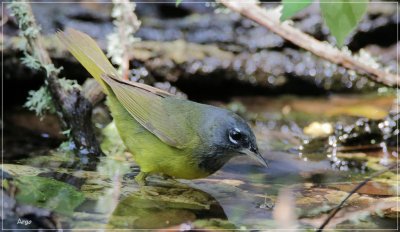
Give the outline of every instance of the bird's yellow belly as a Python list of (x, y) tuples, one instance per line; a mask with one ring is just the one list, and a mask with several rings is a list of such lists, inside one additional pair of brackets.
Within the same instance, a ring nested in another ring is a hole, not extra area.
[(198, 160), (189, 149), (178, 149), (167, 145), (146, 129), (137, 122), (123, 107), (114, 97), (108, 97), (109, 104), (117, 128), (121, 137), (128, 149), (134, 156), (135, 161), (138, 163), (142, 172), (157, 174), (164, 174), (175, 178), (190, 179), (202, 178), (211, 174), (198, 167)]

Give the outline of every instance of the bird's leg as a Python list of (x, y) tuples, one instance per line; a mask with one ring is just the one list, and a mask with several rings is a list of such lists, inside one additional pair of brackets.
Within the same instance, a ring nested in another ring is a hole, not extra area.
[(158, 196), (159, 194), (156, 188), (152, 186), (148, 186), (148, 184), (146, 180), (146, 177), (150, 174), (146, 172), (141, 172), (135, 177), (135, 181), (138, 183), (140, 190), (140, 191), (143, 195)]
[(145, 186), (146, 186), (147, 183), (146, 178), (148, 175), (148, 173), (144, 172), (139, 172), (139, 174), (135, 177), (135, 181), (137, 182), (140, 187)]

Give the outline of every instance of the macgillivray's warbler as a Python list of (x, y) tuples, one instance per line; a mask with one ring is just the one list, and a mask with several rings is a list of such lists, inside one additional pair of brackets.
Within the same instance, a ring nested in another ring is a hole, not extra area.
[(144, 84), (122, 80), (115, 69), (93, 39), (84, 33), (69, 28), (66, 32), (58, 32), (58, 37), (73, 55), (88, 71), (102, 87), (104, 92), (107, 96), (107, 102), (115, 122), (119, 134), (127, 148), (133, 155), (141, 170), (140, 174), (136, 177), (136, 181), (142, 185), (146, 184), (146, 176), (150, 174), (162, 174), (170, 177), (188, 179), (202, 178), (210, 175), (217, 171), (232, 157), (240, 155), (248, 155), (267, 167), (267, 162), (259, 153), (254, 134), (246, 122), (240, 117), (232, 112), (224, 109), (179, 98), (167, 92)]

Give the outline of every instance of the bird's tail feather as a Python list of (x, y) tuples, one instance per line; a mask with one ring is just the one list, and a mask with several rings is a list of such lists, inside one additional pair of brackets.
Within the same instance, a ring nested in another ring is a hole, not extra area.
[(68, 29), (65, 32), (61, 31), (57, 32), (57, 36), (72, 54), (86, 69), (96, 80), (103, 88), (103, 90), (106, 94), (110, 94), (110, 89), (101, 77), (105, 74), (112, 76), (117, 77), (119, 76), (116, 70), (109, 61), (103, 52), (94, 40), (86, 34), (73, 29)]

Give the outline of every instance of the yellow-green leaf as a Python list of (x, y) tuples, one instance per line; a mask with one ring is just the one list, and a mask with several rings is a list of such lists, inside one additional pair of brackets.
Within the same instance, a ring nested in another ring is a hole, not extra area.
[(287, 20), (288, 19), (295, 15), (298, 12), (302, 10), (311, 4), (313, 0), (282, 0), (283, 10), (282, 9), (281, 21)]
[(180, 3), (184, 0), (176, 0), (176, 7), (180, 4), (182, 4)]
[(355, 28), (362, 18), (366, 12), (368, 4), (368, 0), (359, 0), (356, 2), (349, 0), (337, 0), (336, 2), (331, 0), (321, 0), (320, 5), (322, 15), (331, 33), (336, 39), (338, 46), (342, 46), (346, 38)]

